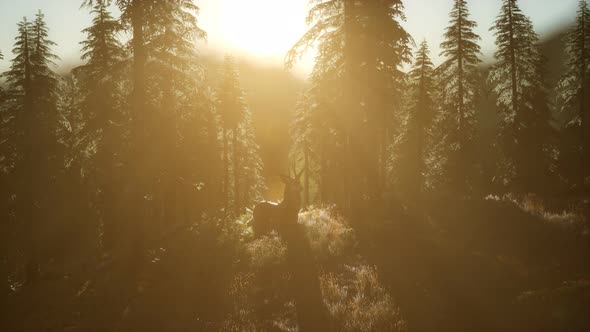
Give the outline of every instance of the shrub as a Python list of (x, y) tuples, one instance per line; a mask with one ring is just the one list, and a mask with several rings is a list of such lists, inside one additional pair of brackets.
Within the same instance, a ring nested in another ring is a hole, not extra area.
[(271, 267), (275, 267), (285, 264), (287, 248), (284, 243), (274, 231), (271, 235), (264, 236), (251, 242), (247, 246), (247, 250), (249, 254), (251, 263), (254, 269), (258, 269)]
[(407, 331), (406, 323), (392, 298), (384, 287), (380, 284), (376, 268), (364, 265), (347, 266), (344, 273), (339, 275), (329, 273), (322, 276), (320, 280), (324, 302), (334, 321), (338, 323), (337, 331)]
[(301, 213), (299, 217), (299, 222), (305, 226), (306, 234), (313, 252), (319, 262), (326, 262), (331, 259), (340, 260), (354, 256), (354, 250), (356, 246), (356, 241), (353, 229), (351, 228), (343, 217), (337, 213), (335, 207), (316, 208), (311, 208)]

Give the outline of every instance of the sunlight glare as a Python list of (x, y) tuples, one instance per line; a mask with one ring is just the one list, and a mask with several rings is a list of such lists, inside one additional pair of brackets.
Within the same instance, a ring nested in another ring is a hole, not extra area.
[(289, 49), (305, 31), (305, 16), (306, 2), (302, 0), (222, 0), (222, 15), (220, 21), (223, 37), (227, 43), (247, 53), (260, 57), (283, 57)]

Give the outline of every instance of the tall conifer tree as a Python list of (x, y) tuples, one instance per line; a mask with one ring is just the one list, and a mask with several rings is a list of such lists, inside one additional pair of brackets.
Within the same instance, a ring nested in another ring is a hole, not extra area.
[(122, 77), (118, 74), (121, 70), (124, 51), (116, 35), (120, 28), (119, 24), (112, 16), (109, 11), (107, 1), (103, 0), (97, 0), (91, 10), (94, 17), (91, 26), (82, 31), (87, 34), (87, 39), (82, 42), (82, 59), (88, 62), (75, 70), (81, 81), (82, 98), (81, 107), (86, 120), (84, 131), (86, 145), (96, 145), (96, 161), (94, 171), (97, 177), (101, 195), (99, 199), (101, 209), (100, 213), (103, 226), (103, 244), (106, 249), (112, 249), (114, 244), (117, 225), (116, 216), (120, 214), (116, 206), (118, 191), (116, 187), (121, 181), (117, 178), (122, 175), (116, 165), (122, 151), (122, 134), (118, 126), (123, 123), (122, 111), (117, 107), (121, 100), (118, 81), (122, 81)]
[(419, 193), (423, 190), (425, 181), (424, 176), (425, 170), (426, 149), (429, 138), (431, 122), (434, 116), (434, 66), (430, 58), (430, 53), (427, 42), (423, 41), (416, 53), (415, 57), (415, 61), (409, 76), (411, 91), (409, 109), (404, 136), (404, 141), (401, 147), (402, 161), (401, 181), (405, 190), (410, 193)]
[(411, 37), (399, 23), (404, 20), (402, 2), (397, 0), (377, 1), (325, 0), (313, 2), (307, 18), (310, 28), (293, 47), (285, 59), (288, 67), (309, 47), (317, 43), (319, 50), (311, 79), (313, 85), (311, 98), (316, 106), (315, 111), (322, 120), (322, 127), (327, 131), (322, 137), (322, 155), (329, 160), (322, 164), (322, 187), (325, 193), (330, 192), (330, 200), (339, 202), (347, 207), (351, 207), (363, 196), (378, 197), (385, 181), (384, 170), (385, 153), (393, 110), (401, 104), (399, 95), (402, 73), (400, 69), (403, 64), (409, 61)]
[[(224, 187), (226, 207), (229, 199), (230, 168), (233, 169), (233, 191), (234, 212), (236, 212), (240, 205), (240, 199), (239, 195), (240, 191), (239, 175), (237, 171), (239, 167), (238, 148), (238, 127), (244, 118), (245, 108), (243, 97), (243, 93), (240, 87), (239, 77), (234, 58), (228, 55), (224, 59), (221, 85), (219, 91), (219, 107), (223, 128), (223, 152), (224, 167), (225, 171), (224, 178)], [(233, 148), (231, 159), (233, 163), (230, 167), (230, 150), (228, 136), (231, 131), (232, 139), (231, 145)]]
[(574, 130), (578, 131), (578, 137), (575, 141), (575, 146), (579, 149), (575, 153), (579, 158), (578, 184), (582, 185), (587, 175), (588, 163), (590, 159), (590, 134), (588, 131), (588, 116), (590, 100), (588, 96), (590, 92), (590, 9), (586, 0), (580, 0), (579, 3), (575, 25), (566, 38), (566, 50), (565, 71), (559, 83), (558, 93), (562, 103), (561, 111), (569, 116), (567, 117), (566, 130)]
[(512, 181), (516, 191), (528, 190), (527, 187), (535, 183), (534, 179), (545, 174), (549, 168), (550, 142), (553, 136), (551, 124), (552, 118), (548, 104), (547, 89), (544, 80), (544, 60), (538, 48), (538, 37), (529, 18), (522, 13), (516, 0), (504, 0), (502, 6), (500, 14), (491, 30), (495, 31), (497, 50), (495, 54), (497, 61), (489, 75), (489, 80), (494, 86), (494, 90), (497, 96), (497, 104), (501, 110), (502, 118), (500, 132), (500, 139), (508, 171), (503, 177), (507, 181)]
[(18, 34), (13, 51), (15, 55), (9, 71), (4, 74), (8, 82), (10, 93), (14, 99), (14, 136), (21, 138), (16, 142), (20, 156), (18, 165), (19, 189), (19, 215), (25, 226), (30, 251), (26, 269), (27, 281), (34, 282), (38, 276), (38, 257), (42, 249), (39, 237), (41, 218), (48, 219), (52, 217), (53, 200), (57, 195), (48, 191), (56, 186), (55, 182), (63, 166), (63, 151), (60, 150), (57, 138), (58, 123), (57, 102), (58, 81), (50, 66), (57, 57), (51, 52), (51, 47), (56, 44), (48, 39), (48, 29), (45, 23), (43, 14), (39, 12), (32, 23), (24, 19), (18, 25)]
[(480, 37), (472, 31), (477, 25), (475, 21), (470, 20), (470, 15), (466, 0), (455, 0), (450, 15), (450, 24), (444, 36), (445, 40), (441, 45), (442, 51), (441, 55), (446, 59), (438, 69), (441, 88), (444, 92), (444, 97), (442, 101), (442, 111), (437, 124), (442, 135), (438, 149), (443, 156), (441, 159), (446, 161), (442, 168), (448, 177), (452, 188), (462, 190), (468, 189), (465, 182), (472, 170), (466, 169), (467, 165), (473, 164), (472, 155), (469, 151), (472, 147), (476, 119), (475, 112), (475, 104), (478, 91), (478, 71), (480, 48), (478, 44)]
[(290, 135), (292, 139), (292, 143), (289, 158), (295, 166), (296, 169), (301, 169), (303, 178), (303, 204), (307, 205), (311, 204), (310, 182), (314, 179), (316, 183), (320, 181), (316, 176), (317, 169), (320, 162), (317, 151), (321, 151), (322, 147), (319, 143), (318, 127), (313, 118), (315, 114), (309, 91), (301, 95), (296, 107), (294, 116), (290, 130)]

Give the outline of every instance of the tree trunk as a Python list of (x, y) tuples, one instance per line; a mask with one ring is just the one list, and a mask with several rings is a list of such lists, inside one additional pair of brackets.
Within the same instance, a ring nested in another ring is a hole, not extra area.
[(381, 148), (380, 155), (380, 182), (384, 184), (383, 190), (387, 190), (387, 173), (386, 169), (387, 161), (387, 151), (388, 131), (387, 126), (385, 126), (381, 129), (380, 140), (380, 150)]
[(458, 26), (459, 24), (458, 49), (457, 59), (458, 65), (458, 113), (459, 118), (458, 129), (459, 133), (458, 133), (460, 149), (458, 153), (457, 168), (458, 166), (457, 172), (453, 177), (459, 191), (466, 189), (465, 172), (467, 160), (466, 159), (466, 154), (467, 136), (465, 132), (465, 117), (464, 102), (465, 98), (464, 85), (464, 63), (462, 27), (463, 13), (460, 7), (459, 12)]
[(328, 187), (327, 189), (328, 177), (327, 165), (326, 146), (325, 139), (326, 138), (322, 137), (320, 143), (320, 151), (319, 155), (320, 167), (320, 179), (319, 183), (320, 199), (321, 203), (327, 203), (328, 195)]
[(228, 137), (228, 132), (224, 127), (223, 132), (223, 154), (224, 174), (223, 189), (224, 201), (225, 211), (227, 212), (229, 205), (229, 153), (228, 140), (227, 135)]
[(364, 107), (367, 120), (367, 126), (362, 133), (364, 144), (360, 149), (366, 153), (363, 170), (366, 181), (366, 194), (373, 199), (381, 196), (382, 184), (379, 180), (379, 153), (380, 131), (385, 123), (383, 115), (384, 109), (382, 95), (379, 91), (378, 81), (379, 75), (377, 68), (378, 64), (377, 48), (379, 44), (383, 39), (383, 28), (380, 23), (379, 12), (381, 3), (376, 1), (367, 3), (368, 9), (368, 27), (364, 28), (365, 44), (363, 55), (365, 57), (362, 62), (366, 63), (366, 76), (365, 90), (363, 91), (364, 99)]
[(132, 100), (133, 114), (135, 121), (141, 117), (140, 112), (145, 111), (146, 91), (145, 66), (147, 62), (147, 53), (145, 48), (144, 25), (144, 14), (143, 1), (139, 0), (133, 0), (131, 7), (131, 17), (133, 32), (132, 38), (133, 56), (133, 72), (132, 76), (133, 82), (133, 96)]
[(588, 150), (585, 134), (586, 126), (586, 114), (585, 110), (586, 104), (586, 85), (587, 75), (586, 48), (586, 23), (584, 10), (582, 12), (582, 17), (581, 21), (582, 25), (581, 48), (582, 50), (580, 67), (581, 91), (579, 110), (580, 124), (580, 138), (581, 142), (580, 163), (580, 188), (585, 195), (586, 192), (585, 186), (586, 170), (586, 154)]
[(24, 123), (23, 132), (24, 148), (22, 166), (22, 190), (19, 209), (25, 225), (25, 233), (27, 237), (28, 247), (30, 251), (28, 260), (25, 267), (25, 278), (27, 283), (34, 283), (39, 279), (38, 240), (35, 234), (39, 225), (41, 214), (38, 210), (39, 208), (36, 203), (38, 189), (37, 184), (38, 177), (35, 165), (39, 161), (35, 153), (36, 137), (36, 130), (35, 109), (33, 101), (33, 87), (30, 58), (30, 42), (26, 34), (23, 47), (28, 51), (25, 52), (24, 85), (24, 100), (23, 111)]
[(239, 216), (241, 210), (240, 191), (239, 165), (239, 157), (238, 138), (237, 140), (238, 132), (238, 128), (234, 126), (233, 133), (233, 157), (234, 179), (234, 212), (236, 216)]
[(305, 171), (304, 178), (304, 205), (307, 206), (310, 204), (310, 198), (309, 179), (310, 175), (309, 164), (309, 150), (307, 142), (304, 145), (304, 173)]
[[(514, 118), (513, 131), (514, 139), (518, 141), (520, 124), (520, 117), (518, 103), (518, 88), (516, 58), (516, 49), (514, 31), (513, 13), (512, 2), (509, 5), (509, 47), (510, 51), (511, 73), (512, 102)], [(515, 164), (517, 180), (517, 188), (520, 187), (520, 183), (522, 175), (521, 158), (518, 150), (518, 146), (516, 146), (514, 152), (516, 152)]]
[(101, 166), (102, 172), (101, 176), (102, 190), (102, 212), (103, 234), (103, 248), (107, 251), (114, 249), (117, 239), (117, 223), (116, 219), (117, 215), (116, 200), (115, 198), (116, 192), (114, 188), (115, 180), (117, 174), (114, 165), (114, 153), (113, 149), (114, 141), (113, 126), (106, 121), (102, 147)]
[(134, 273), (143, 261), (145, 247), (146, 225), (150, 224), (148, 218), (146, 196), (148, 194), (149, 184), (153, 179), (151, 157), (147, 155), (146, 146), (150, 140), (148, 136), (149, 113), (146, 108), (146, 83), (145, 68), (147, 61), (147, 53), (145, 47), (145, 37), (144, 33), (145, 17), (144, 2), (140, 0), (133, 0), (130, 10), (131, 14), (133, 58), (132, 71), (133, 90), (131, 100), (131, 104), (133, 123), (131, 127), (132, 142), (131, 151), (131, 158), (129, 162), (130, 170), (133, 175), (129, 193), (131, 202), (129, 206), (131, 213), (127, 222), (125, 234), (134, 240), (130, 248), (129, 258), (130, 260), (128, 268)]
[(356, 0), (345, 0), (344, 5), (344, 23), (345, 39), (344, 52), (345, 70), (343, 107), (344, 117), (344, 126), (343, 131), (345, 151), (343, 158), (343, 162), (344, 168), (342, 176), (344, 188), (341, 206), (351, 214), (351, 212), (356, 212), (362, 196), (362, 183), (363, 175), (360, 167), (363, 154), (359, 147), (359, 141), (362, 131), (358, 130), (361, 123), (360, 110), (360, 102), (358, 95), (357, 87), (355, 83), (359, 76), (357, 70), (359, 63), (354, 38), (356, 31)]

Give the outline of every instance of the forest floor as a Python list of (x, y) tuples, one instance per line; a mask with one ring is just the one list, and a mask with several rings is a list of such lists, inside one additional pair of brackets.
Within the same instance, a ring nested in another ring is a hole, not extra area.
[(371, 217), (382, 220), (374, 230), (357, 226), (362, 252), (379, 269), (381, 278), (401, 307), (410, 331), (587, 331), (590, 327), (590, 316), (586, 314), (590, 306), (590, 233), (580, 211), (555, 213), (546, 210), (536, 201), (517, 202), (509, 197), (501, 198), (490, 197), (484, 200), (442, 200), (422, 202), (420, 206), (400, 202), (381, 211), (381, 216)]
[[(310, 208), (300, 213), (300, 223), (311, 250), (305, 254), (314, 267), (304, 267), (308, 278), (316, 278), (326, 312), (323, 330), (350, 331), (588, 331), (590, 326), (590, 243), (587, 225), (578, 212), (552, 213), (531, 202), (518, 202), (505, 197), (466, 201), (439, 199), (415, 204), (398, 202), (373, 208), (360, 219), (351, 224), (332, 207)], [(246, 222), (247, 215), (238, 220), (210, 220), (191, 226), (157, 249), (150, 251), (150, 260), (133, 275), (111, 257), (81, 249), (45, 263), (46, 278), (36, 285), (19, 285), (1, 301), (0, 325), (3, 331), (297, 331), (302, 319), (299, 313), (301, 294), (310, 288), (293, 281), (298, 278), (286, 244), (277, 233), (254, 240)]]

